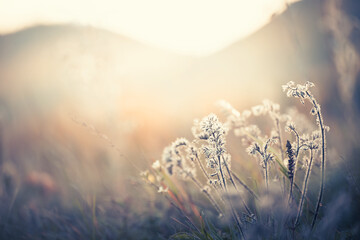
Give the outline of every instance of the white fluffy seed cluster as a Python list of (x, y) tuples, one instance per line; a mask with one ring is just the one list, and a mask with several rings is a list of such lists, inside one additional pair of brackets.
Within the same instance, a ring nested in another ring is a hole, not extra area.
[(196, 169), (192, 162), (194, 151), (193, 147), (187, 139), (183, 138), (178, 138), (171, 144), (164, 149), (162, 154), (161, 163), (156, 161), (153, 165), (153, 169), (158, 169), (163, 166), (168, 174), (171, 175), (175, 174), (180, 176), (184, 178), (193, 177), (196, 175)]
[[(193, 131), (195, 138), (201, 140), (205, 140), (205, 144), (203, 144), (201, 148), (206, 160), (206, 166), (216, 172), (211, 175), (215, 176), (219, 173), (220, 165), (227, 165), (227, 167), (230, 167), (231, 160), (231, 156), (227, 153), (226, 146), (226, 142), (225, 138), (228, 131), (227, 125), (219, 121), (218, 117), (214, 114), (210, 114), (202, 119), (196, 126), (199, 129)], [(223, 102), (222, 104), (230, 111), (237, 116), (241, 116), (236, 110), (232, 109), (230, 105)]]
[(308, 92), (311, 87), (315, 87), (313, 83), (308, 81), (303, 85), (299, 84), (295, 85), (295, 84), (292, 80), (285, 85), (282, 86), (283, 91), (286, 92), (287, 96), (289, 97), (293, 97), (300, 98), (300, 100), (303, 104), (305, 99), (310, 97), (308, 93)]

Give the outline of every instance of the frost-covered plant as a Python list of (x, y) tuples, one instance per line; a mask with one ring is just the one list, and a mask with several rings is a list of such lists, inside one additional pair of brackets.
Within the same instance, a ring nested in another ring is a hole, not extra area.
[[(200, 120), (195, 120), (192, 130), (194, 139), (190, 141), (181, 137), (164, 149), (161, 161), (157, 160), (152, 164), (153, 174), (157, 177), (151, 183), (157, 186), (159, 192), (169, 193), (171, 197), (185, 215), (184, 199), (180, 195), (179, 187), (172, 179), (176, 178), (194, 183), (208, 199), (218, 213), (220, 217), (231, 218), (238, 231), (238, 237), (242, 239), (251, 238), (249, 234), (258, 229), (272, 229), (271, 234), (275, 237), (288, 237), (293, 234), (299, 224), (307, 192), (310, 175), (314, 160), (320, 156), (321, 172), (320, 191), (310, 229), (314, 227), (322, 200), (325, 180), (326, 140), (325, 131), (329, 129), (324, 125), (321, 113), (320, 106), (310, 91), (313, 84), (308, 82), (303, 85), (295, 85), (292, 81), (282, 87), (289, 97), (297, 97), (303, 104), (307, 99), (312, 105), (311, 114), (316, 116), (318, 130), (312, 131), (311, 126), (297, 127), (293, 115), (297, 118), (300, 114), (291, 109), (288, 114), (281, 114), (279, 105), (268, 100), (263, 101), (263, 103), (241, 113), (224, 101), (220, 101), (219, 105), (226, 117), (226, 122), (221, 122), (217, 116), (212, 113)], [(249, 154), (256, 158), (264, 173), (264, 188), (252, 189), (232, 170), (231, 156), (227, 149), (226, 139), (230, 130), (233, 130), (236, 136), (240, 137), (242, 143)], [(251, 123), (253, 118), (268, 116), (272, 127), (265, 132), (258, 125)], [(296, 182), (296, 172), (300, 161), (302, 163), (305, 174), (301, 190)], [(206, 224), (201, 216), (197, 215), (200, 219), (202, 230), (195, 229), (206, 236), (205, 239), (211, 239), (203, 228), (214, 228)], [(277, 214), (272, 210), (268, 202), (277, 202)], [(279, 194), (280, 184), (284, 192), (287, 187), (288, 194)], [(272, 183), (282, 175), (282, 182), (277, 180), (278, 184)], [(197, 211), (195, 207), (190, 204), (192, 210)], [(288, 185), (284, 180), (288, 178)], [(149, 173), (144, 177), (148, 179)], [(291, 138), (293, 134), (295, 141)], [(285, 129), (285, 133), (281, 130)]]
[(271, 144), (271, 143), (275, 143), (275, 137), (274, 137), (266, 140), (266, 141), (263, 145), (263, 147), (260, 147), (258, 143), (255, 142), (247, 149), (249, 154), (252, 155), (259, 154), (261, 157), (260, 165), (262, 166), (264, 170), (264, 174), (265, 178), (266, 188), (268, 188), (269, 183), (268, 168), (269, 164), (273, 161), (274, 157), (268, 150)]
[[(311, 149), (317, 149), (317, 145), (315, 142), (316, 139), (321, 138), (321, 145), (320, 143), (321, 151), (321, 181), (319, 194), (318, 199), (316, 206), (315, 212), (311, 226), (313, 230), (318, 215), (323, 195), (324, 190), (325, 178), (325, 172), (326, 150), (326, 140), (325, 131), (329, 131), (329, 127), (324, 125), (323, 119), (320, 106), (309, 89), (315, 85), (311, 82), (307, 82), (303, 85), (297, 84), (296, 86), (294, 82), (290, 81), (290, 82), (282, 86), (284, 91), (286, 91), (288, 97), (293, 97), (298, 98), (304, 105), (304, 100), (308, 100), (312, 105), (311, 114), (316, 116), (316, 121), (319, 128), (320, 135), (316, 131), (312, 136), (312, 141), (307, 146)], [(308, 169), (309, 172), (312, 165), (309, 165)], [(305, 186), (306, 180), (304, 184)]]
[(294, 179), (295, 165), (296, 160), (295, 159), (295, 155), (291, 144), (288, 140), (287, 142), (286, 147), (287, 148), (288, 162), (288, 176), (290, 183), (290, 187), (289, 200), (293, 198), (292, 194), (293, 188)]

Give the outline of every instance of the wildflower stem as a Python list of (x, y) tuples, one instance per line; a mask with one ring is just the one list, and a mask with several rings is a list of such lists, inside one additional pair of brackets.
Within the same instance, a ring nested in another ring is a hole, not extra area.
[(326, 155), (325, 157), (326, 151), (325, 153), (326, 148), (325, 143), (326, 145), (325, 138), (325, 128), (323, 122), (322, 116), (320, 110), (320, 108), (317, 102), (309, 91), (306, 91), (307, 96), (308, 96), (312, 103), (316, 112), (319, 126), (321, 133), (321, 143), (322, 141), (321, 148), (321, 184), (317, 203), (311, 227), (311, 230), (313, 230), (319, 211), (319, 210), (321, 203), (324, 189), (325, 179), (325, 163)]
[(231, 200), (229, 200), (230, 204), (233, 217), (235, 219), (238, 229), (244, 240), (245, 240), (245, 236), (241, 226), (240, 221), (237, 214), (236, 213), (232, 204)]
[[(279, 146), (281, 154), (281, 162), (284, 162), (284, 153), (283, 148), (281, 131), (280, 122), (279, 118), (277, 118), (275, 119), (276, 127), (279, 137)], [(285, 178), (283, 175), (284, 189), (284, 196), (285, 194)]]
[(275, 121), (276, 122), (276, 126), (279, 137), (279, 146), (281, 154), (281, 159), (283, 163), (284, 160), (284, 152), (282, 146), (283, 146), (282, 143), (282, 138), (281, 134), (280, 121), (277, 117)]
[(231, 169), (230, 171), (231, 173), (237, 182), (245, 188), (256, 200), (259, 200), (258, 196), (242, 181)]
[(192, 181), (193, 181), (198, 188), (206, 195), (209, 200), (213, 205), (216, 209), (219, 214), (224, 215), (222, 211), (217, 203), (214, 198), (210, 195), (208, 191), (202, 188), (201, 184), (199, 182), (195, 177), (191, 176)]
[(306, 196), (307, 186), (310, 174), (312, 166), (313, 156), (313, 149), (310, 149), (310, 159), (306, 174), (304, 181), (303, 187), (302, 189), (302, 193), (298, 209), (298, 211), (294, 225), (294, 229), (296, 227), (298, 223), (302, 213), (302, 210), (305, 197)]
[[(228, 199), (229, 201), (230, 206), (232, 214), (237, 226), (240, 233), (244, 239), (246, 239), (245, 238), (240, 222), (236, 212), (233, 206), (231, 199)], [(226, 188), (226, 183), (222, 168), (221, 158), (218, 154), (218, 159), (219, 169), (223, 183), (223, 189), (226, 194), (228, 194), (227, 187)]]
[(267, 161), (265, 162), (264, 163), (265, 167), (264, 165), (265, 175), (265, 181), (267, 190), (268, 192), (268, 166)]
[[(287, 169), (279, 159), (278, 155), (275, 150), (270, 145), (269, 150), (273, 155), (274, 155), (275, 159), (279, 166), (281, 171), (285, 177), (286, 176), (288, 179)], [(246, 135), (255, 141), (259, 143), (263, 143), (263, 141), (255, 137), (249, 133), (246, 133)], [(301, 195), (301, 190), (295, 182), (294, 183), (295, 188)], [(301, 146), (300, 147), (301, 149)]]
[(298, 133), (295, 128), (291, 128), (290, 130), (295, 134), (297, 146), (296, 144), (296, 152), (295, 156), (297, 157), (299, 153), (301, 147), (300, 144), (300, 137)]
[[(195, 154), (195, 157), (198, 164), (204, 175), (207, 179), (209, 181), (211, 181), (211, 179), (209, 175), (206, 171), (204, 167), (199, 158), (198, 154)], [(220, 211), (220, 207), (219, 206), (212, 196), (208, 193), (207, 195), (210, 195), (211, 199), (208, 197), (213, 204), (215, 208), (219, 208), (217, 210), (219, 209)], [(214, 188), (215, 192), (220, 199), (223, 200), (221, 197), (221, 195), (218, 190), (218, 188), (214, 185), (211, 186)], [(221, 210), (220, 212), (219, 210), (218, 212), (222, 214)], [(217, 206), (217, 207), (215, 206), (216, 204)]]
[[(234, 187), (238, 193), (240, 192), (239, 191), (234, 181), (230, 170), (227, 163), (224, 161), (227, 172), (228, 172), (229, 178)], [(240, 194), (239, 194), (240, 200), (241, 198), (242, 204), (243, 204), (245, 208), (249, 215), (250, 213), (251, 215), (251, 212), (247, 205), (246, 204), (244, 200), (241, 196)]]
[(210, 180), (211, 179), (207, 172), (206, 171), (198, 156), (198, 154), (196, 154), (195, 157), (200, 168), (205, 176), (206, 176), (207, 180)]
[[(278, 153), (273, 147), (269, 146), (269, 151), (274, 155), (275, 159), (278, 164), (280, 168), (280, 170), (288, 179), (287, 173), (287, 169), (279, 159), (281, 158), (278, 155)], [(249, 133), (246, 133), (247, 136), (256, 142), (260, 144), (263, 144), (263, 141), (260, 139), (256, 137)]]
[(290, 204), (293, 198), (293, 185), (294, 179), (292, 179), (294, 178), (290, 179), (290, 183), (289, 198), (288, 200), (289, 204)]
[(220, 171), (221, 177), (223, 184), (224, 191), (225, 190), (227, 190), (226, 185), (225, 179), (222, 169), (221, 159), (219, 155), (218, 157), (219, 171)]

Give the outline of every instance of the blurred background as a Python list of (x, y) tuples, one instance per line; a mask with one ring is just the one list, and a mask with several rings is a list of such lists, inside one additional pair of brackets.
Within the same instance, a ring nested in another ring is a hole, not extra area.
[[(211, 112), (220, 113), (215, 104), (218, 99), (225, 99), (240, 111), (261, 103), (264, 98), (281, 103), (283, 110), (294, 104), (303, 109), (295, 100), (286, 98), (280, 87), (289, 81), (301, 83), (312, 81), (316, 86), (314, 92), (323, 108), (324, 117), (331, 130), (328, 137), (328, 148), (331, 165), (343, 159), (357, 159), (358, 153), (359, 128), (357, 123), (360, 100), (360, 3), (356, 0), (310, 0), (296, 1), (268, 0), (246, 1), (172, 1), (164, 0), (142, 1), (26, 1), (0, 2), (0, 169), (2, 173), (1, 194), (3, 199), (1, 226), (10, 226), (11, 211), (27, 206), (37, 209), (47, 206), (73, 205), (77, 198), (90, 203), (95, 199), (115, 199), (119, 202), (129, 201), (137, 197), (141, 188), (138, 183), (139, 173), (160, 157), (163, 148), (178, 137), (191, 137), (191, 126), (194, 118), (201, 118)], [(359, 177), (359, 167), (351, 161), (348, 166)], [(149, 208), (145, 199), (136, 210)]]

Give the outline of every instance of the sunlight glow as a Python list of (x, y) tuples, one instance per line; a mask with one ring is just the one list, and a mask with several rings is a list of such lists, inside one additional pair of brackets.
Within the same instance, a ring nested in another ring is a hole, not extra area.
[(253, 0), (249, 1), (241, 0), (216, 1), (212, 0), (137, 0), (128, 1), (120, 0), (107, 0), (99, 1), (79, 0), (75, 1), (67, 0), (58, 1), (38, 0), (28, 1), (18, 0), (0, 2), (0, 34), (11, 32), (30, 26), (38, 24), (71, 23), (87, 25), (104, 28), (154, 46), (171, 50), (182, 54), (201, 55), (206, 55), (219, 50), (241, 38), (247, 36), (266, 24), (270, 20), (271, 16), (284, 10), (286, 5), (284, 0)]

